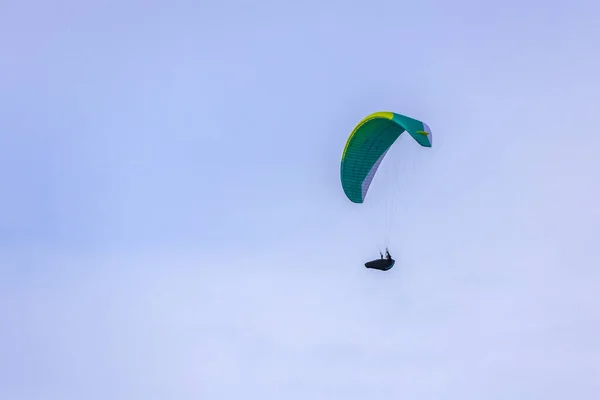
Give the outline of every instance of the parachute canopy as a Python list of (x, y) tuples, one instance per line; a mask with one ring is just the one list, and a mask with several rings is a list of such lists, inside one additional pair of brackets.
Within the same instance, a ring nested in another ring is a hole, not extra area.
[(363, 203), (372, 180), (381, 162), (391, 146), (404, 131), (408, 132), (422, 147), (432, 147), (432, 137), (430, 128), (423, 122), (409, 117), (391, 112), (376, 112), (363, 119), (354, 129), (348, 139), (342, 155), (341, 166), (341, 182), (344, 191), (349, 200), (355, 203)]

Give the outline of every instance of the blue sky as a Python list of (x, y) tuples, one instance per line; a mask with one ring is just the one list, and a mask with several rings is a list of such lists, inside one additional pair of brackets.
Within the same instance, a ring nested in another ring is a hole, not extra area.
[[(600, 85), (598, 6), (594, 1), (481, 3), (473, 1), (376, 2), (252, 2), (132, 1), (78, 2), (4, 1), (0, 7), (0, 302), (0, 399), (226, 399), (230, 398), (299, 399), (432, 399), (596, 398), (600, 388), (599, 250), (600, 140), (595, 131)], [(403, 137), (384, 163), (363, 208), (346, 201), (339, 183), (339, 159), (348, 134), (361, 117), (378, 110), (390, 110), (425, 120), (433, 131), (434, 148), (422, 149)], [(398, 265), (385, 275), (362, 267), (382, 247), (385, 204), (390, 186), (397, 191), (388, 235)]]

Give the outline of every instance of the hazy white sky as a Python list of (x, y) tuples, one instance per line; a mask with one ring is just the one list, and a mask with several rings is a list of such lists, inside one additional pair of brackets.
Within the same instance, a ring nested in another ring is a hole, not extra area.
[[(211, 4), (195, 1), (3, 1), (0, 5), (0, 299), (0, 398), (13, 400), (150, 399), (507, 399), (597, 399), (600, 392), (600, 251), (598, 247), (600, 212), (600, 137), (596, 132), (600, 85), (600, 5), (595, 1), (544, 2), (506, 1), (493, 4), (472, 1), (368, 2), (223, 2)], [(347, 201), (339, 184), (339, 161), (348, 134), (361, 117), (378, 110), (391, 110), (424, 120), (433, 130), (434, 148), (420, 149), (404, 137), (383, 165), (363, 208)], [(381, 247), (385, 197), (390, 184), (398, 185), (390, 241), (398, 265), (386, 274), (362, 267)], [(393, 180), (393, 163), (400, 165), (400, 175)]]

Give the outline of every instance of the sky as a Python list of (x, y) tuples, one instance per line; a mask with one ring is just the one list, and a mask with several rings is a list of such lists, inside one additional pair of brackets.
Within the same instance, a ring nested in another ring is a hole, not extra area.
[[(438, 399), (597, 399), (600, 392), (600, 248), (600, 165), (597, 121), (600, 87), (600, 5), (594, 1), (545, 2), (397, 1), (212, 2), (155, 0), (59, 1), (2, 0), (0, 8), (0, 398), (13, 400), (138, 399)], [(433, 147), (425, 150), (404, 136), (386, 157), (363, 205), (352, 204), (344, 195), (339, 180), (339, 162), (348, 134), (365, 115), (385, 109), (426, 121), (433, 133)], [(387, 242), (398, 263), (386, 273), (363, 268)]]

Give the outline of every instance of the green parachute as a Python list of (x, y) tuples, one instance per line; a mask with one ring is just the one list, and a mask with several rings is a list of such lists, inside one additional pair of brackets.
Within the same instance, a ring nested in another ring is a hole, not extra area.
[(432, 136), (430, 128), (424, 122), (402, 115), (391, 112), (376, 112), (363, 119), (354, 129), (348, 139), (342, 155), (341, 164), (341, 183), (344, 191), (349, 200), (355, 203), (363, 203), (376, 172), (389, 149), (405, 130), (422, 146), (427, 147), (432, 147)]

